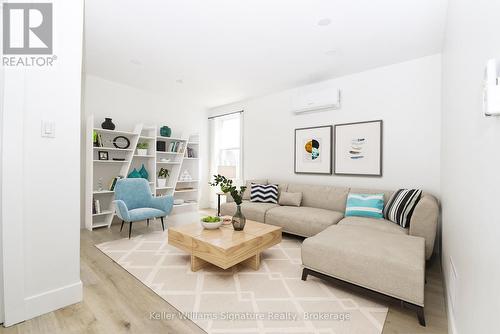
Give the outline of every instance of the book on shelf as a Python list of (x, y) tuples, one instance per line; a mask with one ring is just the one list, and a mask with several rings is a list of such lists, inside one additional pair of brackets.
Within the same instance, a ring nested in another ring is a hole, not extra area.
[(124, 178), (121, 176), (116, 176), (118, 177), (114, 177), (111, 182), (110, 185), (109, 189), (110, 191), (114, 191), (114, 189), (116, 185), (116, 183), (118, 180)]
[(196, 156), (195, 152), (193, 148), (187, 147), (187, 157), (190, 158), (196, 158)]
[(95, 212), (93, 213), (97, 214), (101, 213), (100, 201), (98, 200), (94, 200), (94, 202)]
[(103, 139), (101, 134), (94, 131), (93, 134), (93, 146), (96, 147), (104, 147)]
[(182, 152), (182, 151), (184, 147), (184, 143), (179, 141), (174, 141), (170, 143), (168, 147), (168, 152), (172, 152), (177, 153)]

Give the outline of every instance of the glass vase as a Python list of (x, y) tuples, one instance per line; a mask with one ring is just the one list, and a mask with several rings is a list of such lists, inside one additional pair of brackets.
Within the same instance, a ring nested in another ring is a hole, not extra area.
[(246, 221), (246, 219), (244, 215), (242, 214), (240, 205), (237, 205), (237, 209), (235, 213), (232, 218), (232, 224), (235, 231), (242, 231), (244, 228)]

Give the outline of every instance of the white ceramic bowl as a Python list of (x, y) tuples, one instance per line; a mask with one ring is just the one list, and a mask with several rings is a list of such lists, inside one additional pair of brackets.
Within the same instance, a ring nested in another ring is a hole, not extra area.
[(222, 224), (222, 220), (218, 222), (211, 222), (213, 223), (207, 222), (203, 222), (201, 219), (200, 221), (202, 226), (206, 229), (212, 230), (215, 229), (219, 228)]

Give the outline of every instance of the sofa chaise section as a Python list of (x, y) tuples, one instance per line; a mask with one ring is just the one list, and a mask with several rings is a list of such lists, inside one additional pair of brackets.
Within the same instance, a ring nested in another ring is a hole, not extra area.
[(307, 280), (307, 275), (313, 275), (322, 278), (331, 277), (387, 295), (405, 302), (416, 309), (420, 324), (425, 325), (423, 310), (424, 302), (425, 267), (425, 240), (420, 237), (415, 237), (394, 233), (383, 232), (361, 226), (339, 224), (330, 227), (314, 236), (304, 240), (302, 247), (303, 280)]

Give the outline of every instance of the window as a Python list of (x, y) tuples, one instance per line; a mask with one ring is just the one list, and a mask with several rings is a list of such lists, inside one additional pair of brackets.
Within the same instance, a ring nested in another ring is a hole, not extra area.
[(243, 112), (237, 112), (227, 115), (214, 117), (210, 118), (210, 143), (211, 153), (210, 176), (217, 174), (221, 174), (233, 180), (234, 184), (239, 184), (243, 177), (242, 162), (242, 126)]
[(241, 175), (240, 166), (241, 142), (240, 125), (240, 118), (238, 113), (235, 117), (224, 119), (225, 118), (219, 120), (220, 124), (219, 129), (216, 133), (217, 145), (218, 151), (217, 149), (215, 160), (217, 162), (217, 166), (236, 166), (236, 175), (235, 179), (240, 179)]

